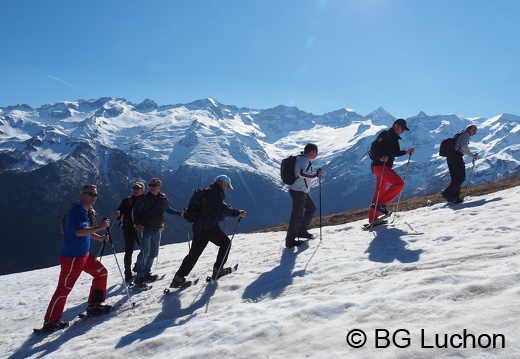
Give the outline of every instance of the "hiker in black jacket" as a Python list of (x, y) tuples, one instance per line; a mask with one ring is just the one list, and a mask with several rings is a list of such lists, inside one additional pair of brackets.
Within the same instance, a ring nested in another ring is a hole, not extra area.
[(132, 218), (132, 212), (138, 197), (142, 195), (144, 191), (144, 182), (135, 182), (132, 187), (132, 195), (123, 199), (114, 214), (116, 220), (122, 220), (122, 226), (123, 236), (125, 243), (124, 268), (125, 268), (125, 281), (132, 285), (133, 277), (131, 266), (132, 258), (134, 247), (134, 242), (140, 244), (137, 233)]
[(164, 229), (165, 213), (182, 216), (182, 212), (173, 209), (169, 207), (167, 198), (165, 194), (161, 192), (162, 182), (157, 178), (152, 178), (149, 184), (149, 192), (139, 197), (136, 202), (132, 213), (134, 226), (140, 237), (141, 249), (136, 261), (137, 267), (137, 273), (135, 283), (138, 287), (146, 287), (145, 282), (153, 281), (157, 279), (157, 275), (152, 275), (151, 270), (154, 260), (158, 254), (162, 231)]
[(412, 155), (414, 152), (414, 147), (406, 150), (401, 150), (399, 145), (400, 135), (405, 131), (409, 131), (405, 119), (396, 119), (390, 129), (381, 132), (373, 143), (371, 149), (372, 171), (376, 177), (376, 186), (369, 212), (369, 223), (375, 221), (381, 213), (387, 216), (389, 212), (386, 207), (402, 190), (404, 186), (404, 182), (400, 176), (392, 169), (395, 157), (402, 156), (406, 154)]
[(210, 241), (219, 247), (217, 257), (213, 267), (213, 278), (219, 278), (219, 271), (226, 262), (229, 253), (230, 239), (220, 227), (219, 223), (224, 220), (226, 216), (231, 217), (245, 217), (247, 211), (243, 210), (234, 209), (229, 205), (225, 203), (225, 192), (229, 189), (233, 189), (229, 176), (221, 175), (216, 178), (214, 183), (210, 186), (211, 190), (207, 193), (202, 213), (199, 219), (194, 222), (192, 227), (194, 235), (192, 245), (188, 254), (184, 259), (173, 280), (172, 286), (177, 287), (187, 286), (192, 283), (186, 281), (185, 278), (192, 270), (207, 245)]

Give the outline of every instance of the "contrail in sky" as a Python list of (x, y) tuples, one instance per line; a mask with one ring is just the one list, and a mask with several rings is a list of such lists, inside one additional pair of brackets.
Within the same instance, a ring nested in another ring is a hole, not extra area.
[(86, 93), (88, 94), (90, 93), (82, 89), (67, 82), (53, 76), (47, 74), (47, 76), (51, 78), (61, 82), (74, 88), (81, 91)]

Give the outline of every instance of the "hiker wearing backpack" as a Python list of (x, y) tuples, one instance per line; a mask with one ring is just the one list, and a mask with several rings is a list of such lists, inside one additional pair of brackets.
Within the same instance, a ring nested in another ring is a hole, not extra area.
[(456, 136), (455, 145), (455, 150), (453, 155), (447, 157), (447, 163), (451, 179), (449, 186), (441, 192), (441, 195), (446, 201), (454, 203), (460, 203), (463, 201), (460, 197), (460, 187), (464, 182), (466, 177), (465, 168), (465, 164), (463, 159), (463, 155), (466, 154), (474, 159), (478, 158), (478, 153), (472, 153), (468, 146), (470, 137), (475, 135), (479, 131), (475, 125), (469, 125), (467, 128)]
[(148, 185), (149, 189), (148, 193), (137, 198), (132, 213), (133, 223), (140, 239), (140, 245), (141, 249), (136, 261), (137, 272), (135, 281), (135, 285), (139, 288), (146, 289), (147, 287), (146, 282), (152, 282), (156, 280), (158, 276), (151, 274), (151, 270), (154, 260), (158, 255), (162, 232), (164, 228), (165, 213), (181, 216), (183, 212), (172, 209), (169, 205), (165, 194), (161, 192), (162, 184), (161, 180), (153, 177)]
[(401, 118), (394, 121), (392, 127), (387, 130), (382, 131), (373, 142), (370, 149), (370, 157), (372, 161), (372, 171), (376, 177), (376, 187), (370, 207), (368, 219), (370, 223), (377, 222), (379, 214), (390, 215), (386, 205), (399, 195), (404, 186), (404, 182), (400, 176), (392, 169), (395, 158), (407, 154), (412, 155), (415, 151), (413, 147), (406, 150), (401, 150), (399, 145), (400, 135), (405, 131), (409, 130), (405, 120)]
[(125, 281), (132, 285), (133, 280), (133, 276), (131, 268), (132, 257), (134, 248), (134, 242), (140, 244), (137, 233), (132, 218), (132, 212), (137, 198), (143, 194), (144, 190), (144, 182), (135, 182), (132, 187), (132, 195), (123, 199), (114, 214), (116, 220), (122, 220), (122, 228), (125, 245), (124, 265), (125, 271)]
[(313, 143), (308, 143), (305, 147), (303, 152), (296, 159), (294, 170), (294, 174), (296, 178), (293, 184), (289, 185), (289, 194), (292, 200), (292, 210), (285, 240), (286, 248), (290, 248), (302, 245), (305, 241), (296, 240), (296, 237), (307, 239), (311, 239), (314, 237), (308, 230), (313, 217), (316, 210), (316, 206), (310, 194), (312, 180), (322, 175), (321, 167), (315, 174), (312, 170), (311, 160), (314, 160), (318, 155), (318, 146)]
[(68, 327), (68, 322), (61, 321), (62, 316), (68, 295), (82, 272), (86, 272), (93, 277), (88, 300), (87, 315), (93, 316), (103, 314), (110, 310), (111, 306), (105, 306), (100, 303), (105, 302), (108, 271), (96, 257), (90, 254), (90, 238), (104, 243), (109, 239), (108, 235), (101, 236), (95, 233), (109, 227), (109, 219), (104, 219), (98, 226), (94, 222), (94, 216), (89, 216), (89, 211), (93, 214), (92, 207), (98, 196), (96, 185), (91, 184), (84, 185), (80, 194), (80, 201), (72, 205), (66, 215), (63, 236), (63, 243), (59, 254), (60, 272), (57, 288), (49, 304), (44, 319), (43, 331), (50, 332)]
[(194, 234), (192, 244), (188, 254), (183, 260), (172, 281), (171, 287), (184, 287), (188, 286), (192, 283), (184, 279), (191, 272), (208, 243), (211, 242), (219, 247), (218, 253), (213, 268), (212, 278), (216, 278), (220, 277), (219, 270), (223, 270), (228, 256), (231, 243), (230, 239), (220, 227), (219, 223), (227, 217), (245, 217), (247, 211), (235, 209), (225, 203), (225, 192), (229, 189), (233, 189), (230, 179), (227, 175), (221, 175), (216, 178), (214, 182), (204, 194), (201, 200), (202, 204), (200, 208), (200, 213), (196, 215), (192, 226), (193, 234)]

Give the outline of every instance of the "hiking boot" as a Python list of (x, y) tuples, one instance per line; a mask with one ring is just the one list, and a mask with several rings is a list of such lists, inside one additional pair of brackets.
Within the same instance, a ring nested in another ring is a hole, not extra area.
[(90, 304), (92, 305), (88, 305), (86, 314), (90, 317), (98, 316), (106, 314), (110, 312), (112, 308), (113, 307), (109, 305), (95, 304)]
[(144, 278), (145, 282), (152, 282), (156, 281), (159, 277), (158, 275), (154, 274), (153, 275), (149, 273), (147, 274), (145, 274)]
[(131, 273), (125, 272), (125, 282), (130, 283), (134, 282), (133, 281), (133, 274)]
[(310, 239), (314, 239), (315, 237), (315, 236), (307, 231), (303, 231), (298, 233), (297, 237), (301, 238)]
[(369, 223), (369, 224), (374, 226), (383, 224), (387, 224), (388, 222), (387, 220), (379, 218), (376, 218), (374, 221)]
[(389, 213), (388, 209), (387, 209), (386, 205), (378, 205), (377, 207), (377, 211), (385, 215), (388, 215)]
[(454, 197), (452, 201), (450, 201), (454, 204), (458, 204), (464, 202), (462, 201), (464, 200), (459, 197)]
[(386, 205), (382, 204), (378, 204), (377, 207), (373, 204), (370, 205), (371, 208), (375, 208), (376, 210), (377, 211), (385, 215), (388, 215), (389, 213), (388, 209), (387, 209)]
[(452, 202), (453, 198), (448, 195), (444, 192), (442, 192), (441, 195), (443, 198), (444, 199), (448, 202)]
[(42, 331), (49, 332), (53, 332), (62, 329), (67, 328), (69, 325), (69, 323), (64, 321), (57, 321), (53, 322), (45, 321), (43, 326)]
[(217, 267), (213, 267), (213, 269), (212, 280), (216, 280), (225, 275), (231, 273), (231, 268), (227, 267), (222, 267), (219, 272), (219, 268)]
[(136, 278), (134, 281), (135, 286), (139, 288), (143, 288), (147, 286), (146, 285), (144, 277), (139, 277), (141, 278)]
[(170, 288), (183, 288), (187, 287), (191, 285), (191, 281), (186, 281), (185, 277), (175, 274), (175, 275), (170, 285)]
[(296, 246), (300, 246), (305, 243), (306, 243), (306, 241), (288, 240), (286, 238), (286, 248), (290, 249), (291, 248)]

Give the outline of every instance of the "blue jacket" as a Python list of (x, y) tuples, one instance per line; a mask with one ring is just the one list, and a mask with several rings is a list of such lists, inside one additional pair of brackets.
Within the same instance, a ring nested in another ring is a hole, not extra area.
[(69, 211), (67, 217), (64, 230), (63, 241), (62, 247), (60, 252), (60, 256), (75, 257), (85, 257), (89, 251), (90, 247), (90, 235), (82, 236), (77, 236), (75, 232), (83, 228), (91, 226), (88, 215), (88, 211), (79, 203), (72, 205)]

